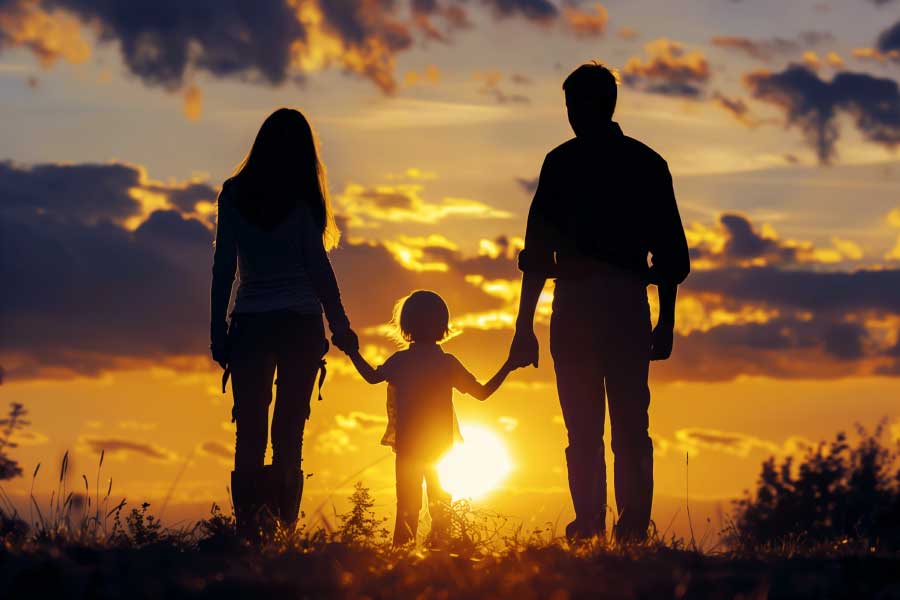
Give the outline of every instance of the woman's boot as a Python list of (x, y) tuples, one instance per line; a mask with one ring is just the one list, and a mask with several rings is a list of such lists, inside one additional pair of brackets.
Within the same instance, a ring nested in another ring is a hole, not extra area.
[(244, 538), (252, 540), (257, 538), (259, 534), (259, 517), (265, 505), (265, 486), (261, 485), (264, 478), (264, 471), (260, 470), (231, 471), (231, 491), (236, 523), (237, 534)]
[(292, 526), (296, 522), (298, 518), (304, 483), (304, 474), (302, 470), (296, 469), (292, 469), (286, 472), (282, 472), (277, 490), (278, 490), (277, 503), (280, 518), (284, 525)]

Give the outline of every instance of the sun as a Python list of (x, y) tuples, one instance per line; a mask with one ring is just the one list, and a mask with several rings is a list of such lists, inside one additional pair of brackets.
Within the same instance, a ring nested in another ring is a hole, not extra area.
[(495, 433), (483, 426), (461, 426), (464, 441), (456, 444), (440, 461), (437, 466), (438, 473), (442, 486), (455, 498), (478, 499), (498, 487), (511, 471), (512, 466), (504, 443)]

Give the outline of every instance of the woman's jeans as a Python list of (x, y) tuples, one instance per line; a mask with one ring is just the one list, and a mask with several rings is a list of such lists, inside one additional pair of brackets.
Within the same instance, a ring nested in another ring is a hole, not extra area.
[(233, 314), (229, 332), (230, 356), (234, 402), (233, 414), (237, 427), (236, 436), (235, 471), (257, 470), (263, 467), (268, 435), (268, 415), (272, 397), (272, 385), (277, 370), (275, 406), (271, 429), (274, 469), (284, 473), (300, 470), (304, 427), (310, 413), (310, 400), (317, 375), (328, 347), (321, 315), (309, 315), (288, 311)]

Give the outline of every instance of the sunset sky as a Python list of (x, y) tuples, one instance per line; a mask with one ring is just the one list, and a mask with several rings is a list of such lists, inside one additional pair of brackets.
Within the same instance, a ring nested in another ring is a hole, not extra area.
[[(43, 463), (36, 488), (42, 494), (55, 485), (54, 471), (66, 449), (73, 453), (73, 484), (83, 471), (93, 482), (99, 451), (107, 450), (102, 478), (113, 477), (113, 497), (161, 504), (170, 493), (169, 520), (202, 516), (213, 500), (223, 504), (233, 445), (230, 395), (221, 395), (218, 369), (208, 357), (208, 305), (216, 192), (247, 151), (261, 121), (279, 105), (302, 109), (317, 130), (344, 238), (331, 256), (352, 322), (372, 363), (395, 350), (382, 331), (396, 299), (417, 288), (435, 289), (446, 298), (460, 335), (445, 345), (484, 381), (505, 358), (518, 299), (516, 264), (536, 177), (545, 153), (570, 137), (560, 85), (572, 68), (592, 58), (617, 69), (621, 84), (616, 121), (667, 159), (692, 253), (693, 272), (679, 292), (674, 357), (651, 368), (651, 427), (656, 449), (656, 521), (664, 527), (684, 504), (686, 454), (690, 456), (690, 496), (709, 513), (752, 485), (765, 457), (792, 455), (857, 423), (872, 428), (885, 417), (891, 436), (900, 439), (900, 0), (607, 0), (601, 3), (570, 0), (132, 0), (0, 0), (0, 353), (0, 401), (25, 403), (32, 423), (13, 452), (27, 475), (3, 486), (15, 498), (27, 493), (35, 464)], [(551, 286), (539, 306), (540, 368), (517, 371), (488, 403), (457, 395), (459, 420), (494, 430), (507, 446), (514, 471), (482, 504), (536, 524), (570, 515), (563, 451), (565, 440), (547, 342)], [(306, 511), (337, 505), (358, 478), (373, 488), (380, 511), (393, 510), (391, 450), (380, 446), (386, 389), (366, 385), (333, 348), (323, 402), (315, 402), (305, 435)]]

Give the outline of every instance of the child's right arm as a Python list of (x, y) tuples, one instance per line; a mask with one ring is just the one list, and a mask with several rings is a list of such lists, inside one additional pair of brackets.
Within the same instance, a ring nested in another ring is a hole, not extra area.
[(372, 384), (376, 384), (385, 381), (384, 376), (370, 365), (361, 355), (358, 350), (356, 350), (348, 354), (348, 355), (358, 372), (367, 383)]

